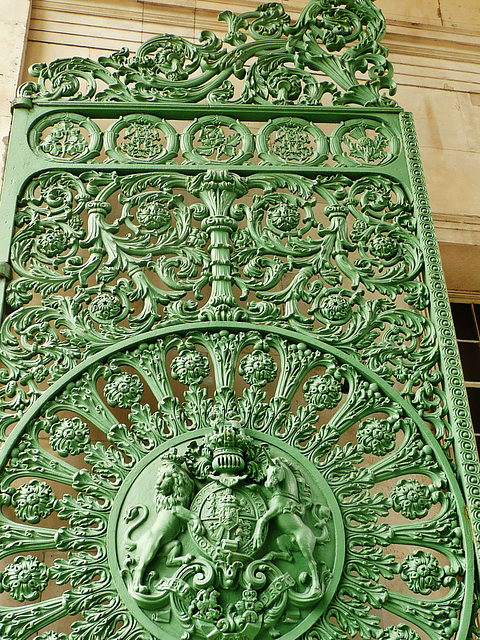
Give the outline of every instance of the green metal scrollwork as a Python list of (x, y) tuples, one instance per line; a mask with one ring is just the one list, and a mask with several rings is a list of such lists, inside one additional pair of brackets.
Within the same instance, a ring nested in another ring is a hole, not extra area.
[[(375, 120), (362, 119), (341, 123), (329, 137), (320, 129), (325, 123), (291, 117), (271, 119), (254, 135), (243, 122), (224, 115), (208, 115), (195, 119), (179, 134), (170, 122), (152, 115), (141, 113), (122, 116), (105, 130), (103, 143), (99, 126), (94, 120), (66, 112), (55, 112), (34, 123), (29, 132), (30, 147), (36, 154), (54, 160), (76, 161), (98, 163), (103, 149), (108, 157), (103, 161), (109, 163), (141, 164), (148, 163), (176, 165), (183, 158), (183, 164), (212, 165), (230, 164), (251, 165), (250, 159), (257, 153), (261, 164), (272, 165), (292, 164), (305, 167), (327, 165), (327, 161), (336, 161), (339, 165), (354, 166), (375, 166), (388, 163), (398, 158), (401, 147), (399, 137), (385, 124)], [(89, 144), (82, 133), (81, 127), (87, 128), (92, 139)], [(54, 126), (45, 139), (41, 138), (43, 132), (50, 127), (52, 122)]]
[[(407, 621), (431, 633), (428, 610), (454, 626), (430, 637), (449, 638), (464, 618), (456, 616), (472, 585), (463, 581), (471, 550), (465, 525), (452, 496), (459, 494), (453, 472), (428, 428), (398, 394), (374, 374), (334, 348), (282, 329), (253, 327), (242, 323), (214, 323), (208, 330), (200, 323), (179, 335), (178, 328), (164, 329), (110, 347), (67, 374), (28, 412), (16, 432), (15, 464), (4, 472), (2, 490), (21, 520), (41, 524), (54, 510), (66, 524), (44, 544), (71, 552), (68, 561), (60, 559), (48, 570), (30, 556), (18, 556), (4, 575), (5, 588), (19, 600), (36, 598), (35, 592), (15, 591), (11, 581), (18, 570), (28, 574), (37, 591), (45, 588), (48, 580), (72, 585), (61, 598), (67, 611), (78, 610), (80, 592), (91, 610), (84, 609), (85, 620), (72, 625), (73, 638), (89, 632), (105, 638), (111, 621), (100, 619), (106, 597), (118, 591), (124, 606), (115, 605), (115, 625), (122, 619), (126, 631), (143, 627), (155, 637), (171, 637), (305, 637), (312, 632), (346, 638), (355, 627), (367, 637), (382, 630), (374, 611), (380, 606), (399, 615), (403, 594), (378, 582), (379, 575), (390, 580), (396, 576), (408, 586), (411, 613), (401, 610)], [(48, 483), (54, 476), (77, 491), (56, 498)], [(49, 434), (51, 449), (72, 459), (56, 458), (56, 474), (52, 474), (43, 434)], [(391, 526), (377, 521), (394, 511), (404, 514), (404, 523)], [(36, 477), (12, 493), (8, 488), (19, 473)], [(31, 548), (27, 538), (17, 535), (17, 553)], [(116, 406), (126, 412), (126, 423), (119, 423), (112, 412)], [(242, 395), (235, 395), (235, 378), (246, 381)], [(12, 536), (20, 527), (6, 520), (5, 529)], [(420, 536), (428, 552), (414, 550)], [(323, 424), (321, 415), (328, 407), (331, 419)], [(406, 481), (405, 476), (420, 474), (426, 479)], [(304, 405), (293, 405), (299, 393), (304, 395)], [(391, 485), (391, 495), (377, 489)], [(403, 548), (413, 550), (401, 561)], [(94, 545), (98, 554), (84, 553)], [(100, 615), (92, 620), (92, 606)]]
[(381, 40), (385, 21), (370, 0), (312, 0), (294, 23), (277, 2), (237, 16), (228, 10), (219, 15), (229, 28), (224, 41), (205, 31), (196, 45), (178, 36), (157, 35), (132, 55), (125, 49), (97, 62), (74, 57), (32, 67), (38, 82), (22, 85), (15, 112), (0, 218), (0, 227), (12, 246), (0, 246), (0, 262), (12, 264), (0, 281), (4, 313), (0, 330), (0, 505), (0, 635), (3, 640), (342, 640), (466, 640), (479, 634), (474, 623), (474, 545), (480, 532), (479, 474), (412, 120), (390, 100), (396, 88)]
[(399, 154), (399, 140), (387, 126), (383, 123), (363, 119), (361, 120), (353, 120), (347, 123), (342, 123), (333, 133), (331, 138), (332, 156), (339, 164), (350, 166), (361, 164), (365, 165), (372, 164), (377, 165), (386, 163)]
[[(85, 161), (95, 157), (99, 154), (102, 143), (102, 135), (98, 126), (91, 120), (76, 114), (68, 114), (56, 113), (46, 117), (35, 124), (30, 131), (30, 146), (38, 153), (52, 160), (69, 162), (76, 161)], [(46, 130), (50, 131), (45, 135)]]
[(269, 122), (258, 132), (257, 141), (258, 154), (265, 164), (275, 164), (294, 163), (298, 165), (322, 164), (328, 157), (328, 142), (326, 137), (318, 127), (304, 120), (291, 118), (279, 118)]
[[(177, 156), (179, 146), (177, 134), (173, 126), (164, 120), (145, 114), (131, 114), (122, 117), (110, 126), (105, 133), (105, 150), (110, 159), (122, 162), (128, 161), (141, 163), (164, 163)], [(119, 135), (123, 135), (123, 140), (117, 145)], [(162, 134), (165, 138), (165, 147), (162, 143)]]
[(225, 161), (229, 164), (243, 164), (253, 156), (253, 137), (248, 128), (237, 120), (224, 116), (205, 116), (193, 121), (183, 132), (181, 136), (182, 153), (190, 162), (203, 165)]
[[(369, 106), (390, 106), (396, 104), (389, 96), (396, 92), (391, 64), (387, 60), (387, 50), (380, 42), (385, 29), (383, 16), (370, 0), (311, 0), (294, 25), (280, 3), (265, 3), (255, 10), (237, 16), (230, 11), (223, 11), (218, 18), (227, 23), (228, 32), (223, 43), (212, 31), (202, 31), (198, 45), (178, 36), (166, 35), (157, 36), (143, 44), (134, 56), (125, 48), (96, 62), (78, 58), (58, 60), (49, 65), (37, 64), (32, 66), (31, 73), (40, 79), (38, 83), (28, 82), (21, 87), (19, 95), (37, 100), (66, 100), (80, 101), (94, 99), (103, 102), (194, 103), (206, 100), (209, 105), (230, 102), (250, 104), (323, 104), (327, 95), (335, 105), (354, 104)], [(241, 92), (236, 96), (233, 82), (229, 78), (244, 80)], [(328, 81), (318, 80), (316, 74), (327, 76)], [(366, 82), (359, 79), (365, 72), (369, 78)]]

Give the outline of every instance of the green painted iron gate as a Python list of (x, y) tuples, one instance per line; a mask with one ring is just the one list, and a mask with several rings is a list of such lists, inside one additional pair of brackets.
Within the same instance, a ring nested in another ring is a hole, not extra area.
[(6, 640), (227, 640), (462, 639), (470, 637), (474, 602), (474, 537), (479, 531), (479, 473), (450, 316), (411, 115), (392, 102), (395, 87), (382, 38), (384, 19), (369, 0), (312, 0), (294, 23), (279, 4), (268, 3), (238, 17), (227, 10), (220, 15), (228, 30), (223, 42), (213, 32), (201, 32), (198, 45), (168, 34), (151, 39), (133, 56), (125, 49), (97, 62), (74, 57), (31, 68), (38, 81), (23, 85), (16, 100), (1, 212), (3, 321), (1, 328), (1, 449), (0, 636)]

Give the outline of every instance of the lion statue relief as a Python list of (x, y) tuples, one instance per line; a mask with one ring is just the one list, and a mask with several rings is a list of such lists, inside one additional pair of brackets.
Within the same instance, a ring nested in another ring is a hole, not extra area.
[(132, 589), (139, 593), (148, 593), (148, 588), (143, 582), (144, 574), (149, 564), (160, 551), (166, 557), (166, 566), (178, 566), (191, 561), (194, 557), (190, 555), (181, 555), (181, 544), (177, 537), (189, 522), (196, 533), (202, 533), (204, 528), (198, 517), (189, 510), (194, 490), (194, 483), (186, 471), (181, 467), (182, 459), (176, 455), (176, 451), (171, 451), (161, 459), (155, 487), (155, 500), (156, 518), (152, 525), (135, 540), (132, 539), (132, 533), (146, 522), (149, 516), (149, 509), (144, 505), (138, 505), (130, 508), (125, 517), (125, 522), (130, 523), (125, 534), (125, 546), (127, 550), (126, 565), (132, 574)]

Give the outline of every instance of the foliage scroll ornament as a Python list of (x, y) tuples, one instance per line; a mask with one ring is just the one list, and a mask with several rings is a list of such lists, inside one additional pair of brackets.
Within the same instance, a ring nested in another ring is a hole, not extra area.
[[(52, 169), (30, 180), (17, 212), (17, 230), (10, 255), (17, 276), (7, 287), (7, 301), (12, 310), (2, 326), (3, 389), (5, 394), (4, 415), (23, 408), (41, 394), (45, 381), (55, 382), (79, 360), (128, 337), (159, 326), (201, 320), (237, 320), (267, 323), (308, 332), (335, 346), (340, 340), (345, 351), (357, 355), (386, 380), (403, 387), (403, 394), (419, 407), (448, 447), (449, 443), (439, 372), (435, 370), (439, 357), (432, 324), (420, 311), (429, 304), (429, 292), (419, 278), (424, 260), (416, 235), (409, 197), (399, 182), (378, 174), (352, 179), (336, 173), (310, 180), (293, 172), (283, 176), (264, 174), (241, 177), (227, 170), (209, 170), (196, 176), (153, 172), (122, 175), (92, 171), (78, 175)], [(34, 295), (42, 296), (42, 304), (32, 304)], [(404, 308), (394, 308), (399, 299)]]
[[(151, 173), (120, 178), (93, 172), (77, 177), (66, 172), (52, 171), (34, 179), (28, 187), (17, 217), (19, 228), (12, 247), (12, 260), (19, 277), (10, 284), (6, 297), (13, 309), (2, 330), (10, 335), (1, 358), (11, 371), (10, 380), (25, 380), (35, 396), (35, 387), (46, 379), (56, 379), (75, 362), (80, 351), (87, 355), (130, 334), (148, 330), (157, 324), (200, 319), (261, 319), (281, 325), (314, 330), (319, 337), (335, 342), (340, 335), (347, 350), (360, 350), (385, 375), (391, 374), (410, 391), (434, 365), (438, 356), (433, 344), (424, 340), (409, 351), (399, 347), (399, 336), (416, 342), (429, 328), (428, 320), (413, 310), (394, 310), (391, 300), (402, 294), (420, 310), (429, 302), (426, 288), (416, 277), (422, 267), (421, 251), (412, 230), (409, 202), (400, 185), (380, 176), (353, 181), (340, 175), (312, 181), (292, 175), (239, 178), (227, 172), (211, 172), (196, 178)], [(20, 343), (14, 338), (34, 316), (43, 328)], [(248, 206), (241, 201), (250, 186), (263, 189)], [(40, 307), (21, 308), (38, 292), (45, 301)], [(198, 201), (187, 205), (178, 189), (186, 187)], [(232, 283), (252, 301), (242, 306), (233, 292)], [(374, 291), (389, 297), (368, 301), (362, 292)], [(37, 350), (48, 334), (52, 350)], [(291, 272), (299, 272), (286, 287), (281, 279)], [(379, 327), (392, 326), (377, 343)], [(52, 323), (63, 327), (61, 344)], [(62, 290), (75, 292), (71, 298), (57, 295)], [(121, 205), (122, 212), (115, 219), (110, 212)], [(356, 287), (355, 294), (345, 286), (347, 279)], [(189, 292), (198, 300), (207, 299), (206, 305), (193, 302)], [(308, 315), (302, 311), (302, 303), (310, 304)], [(41, 198), (30, 196), (40, 188)], [(209, 237), (217, 243), (206, 248)], [(389, 366), (384, 358), (387, 351), (391, 358)], [(218, 265), (210, 262), (216, 253)], [(356, 259), (357, 246), (362, 258)]]
[[(212, 31), (201, 31), (198, 45), (178, 36), (168, 35), (157, 36), (144, 43), (133, 57), (126, 47), (108, 57), (102, 57), (96, 62), (76, 57), (32, 66), (30, 72), (39, 82), (26, 82), (20, 89), (20, 96), (38, 101), (51, 100), (160, 103), (189, 102), (263, 104), (293, 104), (322, 105), (327, 98), (335, 105), (391, 106), (396, 105), (390, 96), (396, 92), (392, 67), (387, 58), (387, 48), (380, 43), (385, 30), (384, 18), (371, 0), (311, 0), (294, 23), (280, 3), (264, 3), (255, 10), (236, 15), (230, 11), (223, 11), (218, 18), (226, 23), (228, 31), (223, 42)], [(243, 82), (237, 96), (233, 80)]]
[[(11, 257), (16, 276), (7, 287), (8, 314), (3, 325), (3, 430), (25, 413), (20, 441), (11, 436), (2, 494), (13, 514), (4, 521), (6, 567), (0, 585), (16, 602), (35, 601), (51, 581), (70, 586), (61, 597), (24, 610), (26, 618), (6, 608), (3, 632), (9, 640), (24, 640), (60, 617), (82, 615), (73, 625), (69, 640), (104, 639), (123, 622), (118, 638), (183, 637), (251, 640), (270, 637), (309, 638), (311, 633), (345, 639), (357, 633), (366, 638), (405, 632), (406, 625), (382, 629), (372, 609), (384, 609), (430, 633), (432, 615), (442, 621), (433, 638), (449, 638), (466, 624), (461, 604), (472, 583), (464, 576), (471, 551), (457, 503), (446, 497), (459, 490), (437, 440), (447, 449), (450, 443), (433, 323), (421, 312), (429, 303), (429, 293), (420, 277), (424, 264), (410, 197), (400, 182), (378, 172), (348, 178), (335, 170), (311, 179), (295, 172), (245, 174), (218, 168), (187, 173), (153, 170), (130, 173), (52, 169), (31, 177), (18, 204)], [(30, 553), (51, 548), (70, 553), (82, 577), (62, 558), (49, 567)], [(179, 504), (169, 501), (174, 481), (176, 471), (190, 488)], [(431, 552), (396, 554), (395, 545), (416, 545), (419, 535)], [(407, 596), (382, 584), (381, 580), (402, 580), (413, 595)], [(376, 519), (399, 513), (408, 524), (378, 525)], [(71, 522), (55, 532), (42, 523), (51, 516)], [(152, 331), (168, 337), (127, 348)], [(49, 482), (60, 482), (78, 493), (58, 495)], [(291, 479), (288, 487), (276, 494), (280, 470)], [(77, 378), (69, 373), (83, 358), (90, 363)], [(281, 492), (295, 497), (278, 515)], [(369, 525), (367, 538), (355, 529), (351, 519)], [(195, 325), (198, 329), (180, 341), (179, 328)], [(421, 412), (438, 440), (430, 432), (412, 409)], [(394, 481), (390, 496), (382, 485)], [(358, 372), (362, 360), (371, 373)], [(409, 486), (403, 476), (416, 475)], [(144, 486), (153, 487), (144, 500)]]

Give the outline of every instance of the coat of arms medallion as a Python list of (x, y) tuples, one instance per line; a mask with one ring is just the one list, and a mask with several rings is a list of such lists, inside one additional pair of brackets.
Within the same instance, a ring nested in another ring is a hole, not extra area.
[(236, 640), (252, 640), (256, 638), (295, 638), (313, 623), (324, 609), (338, 582), (344, 551), (344, 535), (335, 498), (319, 472), (289, 446), (280, 446), (270, 438), (245, 430), (237, 420), (217, 419), (212, 429), (179, 439), (175, 446), (161, 447), (153, 452), (132, 473), (118, 495), (110, 520), (110, 539), (115, 552), (110, 560), (113, 573), (126, 604), (150, 631), (161, 638), (217, 638)]

